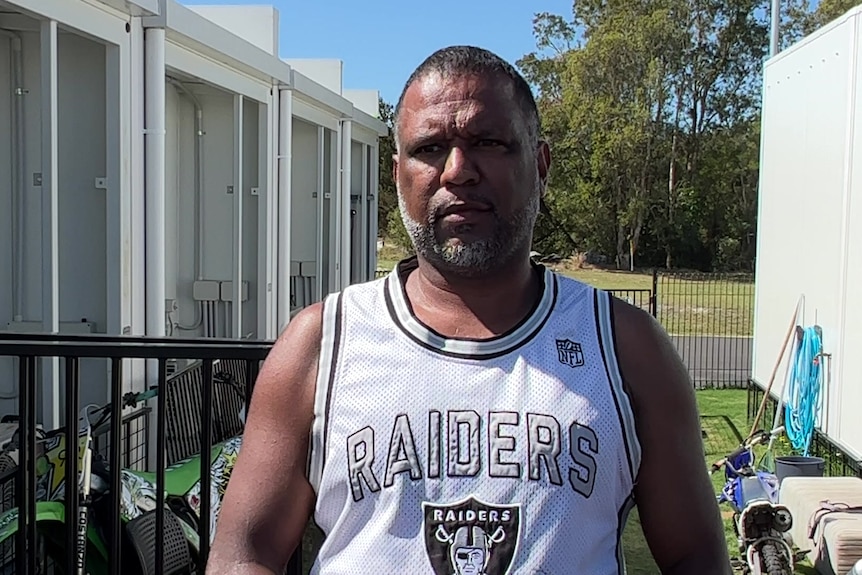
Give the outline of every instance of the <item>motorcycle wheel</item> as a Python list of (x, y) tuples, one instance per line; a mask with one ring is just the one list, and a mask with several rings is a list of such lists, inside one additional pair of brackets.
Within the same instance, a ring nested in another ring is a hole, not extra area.
[(785, 568), (785, 563), (780, 552), (776, 547), (775, 543), (771, 542), (765, 542), (760, 549), (760, 553), (765, 571), (763, 575), (789, 575), (789, 573)]

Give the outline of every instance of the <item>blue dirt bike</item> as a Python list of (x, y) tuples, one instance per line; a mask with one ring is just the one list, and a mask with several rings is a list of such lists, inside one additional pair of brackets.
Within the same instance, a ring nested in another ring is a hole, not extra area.
[(797, 558), (794, 554), (789, 533), (792, 523), (792, 515), (786, 507), (778, 503), (778, 480), (775, 474), (754, 468), (754, 446), (766, 444), (782, 432), (784, 428), (780, 427), (771, 432), (757, 431), (744, 441), (740, 447), (711, 466), (710, 475), (724, 467), (726, 482), (718, 496), (719, 503), (728, 503), (734, 511), (733, 526), (743, 560), (738, 561), (736, 567), (741, 567), (744, 574), (762, 575), (792, 575)]

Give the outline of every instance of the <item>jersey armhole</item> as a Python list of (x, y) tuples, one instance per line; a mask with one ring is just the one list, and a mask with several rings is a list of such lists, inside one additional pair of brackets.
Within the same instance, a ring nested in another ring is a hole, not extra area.
[(620, 421), (633, 486), (636, 482), (641, 458), (641, 450), (637, 435), (631, 400), (619, 368), (614, 327), (614, 319), (611, 295), (605, 290), (594, 290), (597, 331), (607, 374), (613, 398)]
[(341, 336), (342, 302), (342, 293), (328, 295), (323, 302), (322, 333), (314, 399), (314, 416), (310, 436), (307, 467), (307, 477), (316, 494), (318, 494), (326, 455), (327, 433), (333, 383), (336, 371), (339, 341)]

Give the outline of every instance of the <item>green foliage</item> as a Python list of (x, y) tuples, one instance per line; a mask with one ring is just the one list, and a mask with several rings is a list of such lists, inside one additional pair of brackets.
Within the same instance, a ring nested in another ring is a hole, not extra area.
[(537, 249), (572, 252), (572, 238), (580, 251), (598, 251), (620, 267), (651, 266), (738, 269), (751, 267), (757, 190), (759, 72), (768, 41), (767, 22), (756, 17), (759, 0), (587, 0), (575, 4), (570, 22), (546, 13), (536, 15), (534, 26), (538, 51), (525, 56), (517, 63), (536, 89), (544, 120), (545, 136), (553, 148), (554, 166), (547, 202), (552, 216), (539, 222)]
[(389, 126), (389, 135), (380, 139), (379, 168), (379, 186), (378, 219), (381, 237), (405, 249), (411, 249), (411, 242), (399, 213), (397, 190), (393, 175), (393, 156), (396, 152), (394, 140), (394, 107), (380, 98), (379, 103), (379, 118)]
[(393, 129), (394, 107), (380, 98), (379, 103), (379, 118), (389, 127), (389, 134), (379, 139), (379, 178), (378, 201), (378, 220), (381, 233), (387, 234), (386, 224), (390, 213), (398, 210), (397, 201), (397, 193), (392, 170), (393, 161), (392, 157), (395, 152)]

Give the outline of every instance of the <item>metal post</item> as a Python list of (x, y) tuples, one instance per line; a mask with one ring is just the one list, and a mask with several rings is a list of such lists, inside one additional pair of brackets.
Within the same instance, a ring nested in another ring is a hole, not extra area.
[(339, 154), (340, 158), (340, 171), (339, 175), (340, 181), (340, 213), (341, 225), (339, 230), (340, 236), (340, 273), (341, 277), (340, 288), (343, 289), (350, 285), (353, 264), (352, 259), (351, 215), (352, 199), (352, 120), (343, 120), (341, 124), (341, 137)]
[[(41, 47), (42, 147), (41, 165), (42, 213), (42, 327), (45, 332), (59, 333), (59, 206), (58, 147), (58, 38), (57, 21), (42, 21), (40, 32)], [(58, 428), (60, 419), (59, 359), (52, 357), (43, 358), (43, 392), (42, 407), (43, 425), (50, 429)]]
[(276, 208), (277, 212), (274, 216), (276, 235), (278, 243), (276, 263), (273, 268), (277, 270), (277, 303), (278, 317), (277, 332), (281, 332), (290, 320), (291, 260), (291, 243), (292, 159), (291, 155), (293, 115), (292, 108), (292, 91), (285, 89), (279, 90), (278, 137), (277, 155), (278, 163), (278, 190), (276, 200)]
[(233, 260), (234, 266), (232, 292), (230, 296), (232, 309), (231, 325), (232, 337), (238, 339), (242, 337), (243, 329), (242, 299), (243, 263), (244, 216), (243, 212), (244, 178), (243, 172), (244, 120), (243, 116), (244, 100), (243, 95), (234, 95), (234, 224)]

